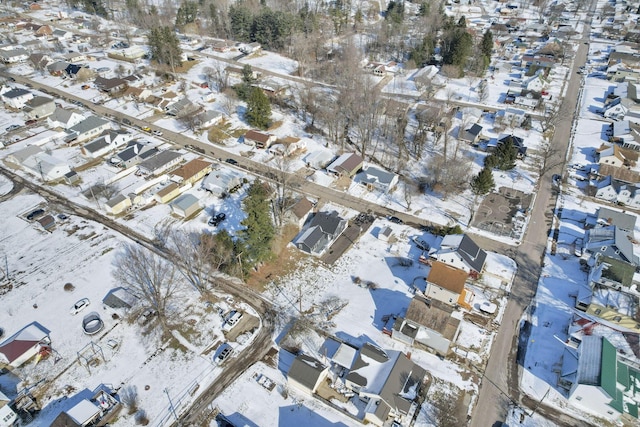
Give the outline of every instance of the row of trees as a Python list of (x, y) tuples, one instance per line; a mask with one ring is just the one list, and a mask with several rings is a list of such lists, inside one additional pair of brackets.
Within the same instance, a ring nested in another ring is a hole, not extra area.
[(280, 50), (284, 48), (289, 37), (297, 30), (302, 27), (302, 22), (298, 16), (288, 12), (278, 11), (274, 11), (267, 7), (262, 8), (258, 13), (254, 13), (243, 2), (236, 4), (229, 7), (229, 17), (232, 37), (236, 40), (248, 42), (258, 42), (266, 48), (274, 50)]
[(172, 72), (175, 73), (176, 68), (181, 67), (182, 63), (182, 49), (181, 51), (179, 40), (174, 30), (168, 26), (164, 26), (160, 27), (155, 27), (151, 29), (147, 38), (151, 53), (152, 58), (160, 64), (169, 66)]

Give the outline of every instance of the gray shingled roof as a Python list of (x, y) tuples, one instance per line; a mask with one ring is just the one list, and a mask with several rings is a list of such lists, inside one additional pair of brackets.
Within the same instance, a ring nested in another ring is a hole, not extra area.
[(95, 116), (89, 116), (79, 123), (69, 129), (70, 132), (77, 132), (78, 134), (82, 134), (101, 126), (109, 122), (108, 120)]
[(600, 378), (602, 358), (602, 337), (590, 335), (582, 336), (582, 341), (579, 347), (578, 352), (579, 356), (576, 382), (580, 384), (600, 386)]
[(605, 207), (600, 207), (597, 214), (597, 219), (602, 220), (618, 227), (623, 230), (633, 232), (636, 222), (636, 217), (632, 215), (618, 211), (613, 210)]
[(288, 377), (309, 389), (313, 389), (319, 378), (322, 373), (326, 368), (321, 362), (314, 358), (303, 354), (296, 357), (292, 363), (287, 375)]

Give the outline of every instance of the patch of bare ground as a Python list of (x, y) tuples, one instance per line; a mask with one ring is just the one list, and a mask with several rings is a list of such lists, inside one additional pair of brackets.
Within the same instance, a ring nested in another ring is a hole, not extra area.
[(283, 227), (282, 232), (275, 237), (272, 247), (274, 255), (272, 259), (261, 265), (259, 269), (255, 271), (247, 278), (246, 282), (248, 286), (257, 291), (262, 292), (267, 283), (280, 277), (285, 276), (298, 266), (299, 261), (306, 256), (303, 253), (288, 245), (298, 233), (298, 229), (293, 225), (287, 225)]

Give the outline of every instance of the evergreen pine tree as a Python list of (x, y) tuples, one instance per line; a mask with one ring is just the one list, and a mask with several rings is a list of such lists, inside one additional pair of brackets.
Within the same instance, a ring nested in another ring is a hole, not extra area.
[(495, 184), (491, 170), (486, 166), (473, 178), (471, 184), (471, 188), (473, 193), (477, 195), (483, 195), (488, 193), (494, 189)]
[(481, 51), (483, 55), (490, 57), (493, 49), (493, 38), (491, 30), (487, 30), (484, 34), (481, 43)]
[(262, 90), (257, 87), (252, 87), (249, 91), (247, 102), (247, 109), (245, 116), (248, 123), (253, 126), (261, 129), (265, 129), (269, 126), (271, 119), (271, 108), (269, 100)]

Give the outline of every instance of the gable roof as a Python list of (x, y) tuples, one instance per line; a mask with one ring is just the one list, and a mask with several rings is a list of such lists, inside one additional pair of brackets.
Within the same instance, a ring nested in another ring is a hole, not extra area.
[(201, 158), (197, 158), (189, 161), (178, 168), (171, 173), (171, 175), (182, 178), (184, 180), (189, 179), (198, 174), (204, 170), (211, 167), (212, 163)]
[(441, 249), (448, 249), (456, 251), (470, 268), (478, 272), (481, 272), (485, 262), (487, 254), (466, 234), (462, 234), (460, 235), (448, 235), (444, 237), (441, 243)]
[(49, 335), (51, 332), (39, 323), (35, 321), (27, 325), (0, 344), (0, 352), (7, 360), (9, 364), (24, 354), (24, 353)]
[(636, 216), (604, 207), (599, 207), (597, 214), (597, 219), (602, 220), (611, 225), (614, 225), (621, 229), (632, 233), (635, 228), (636, 220)]
[(453, 339), (460, 323), (460, 319), (451, 316), (455, 309), (454, 307), (434, 299), (429, 300), (419, 296), (415, 296), (410, 303), (405, 316), (405, 320), (424, 327), (441, 334), (445, 338), (449, 340)]
[(6, 92), (2, 93), (2, 97), (9, 99), (17, 98), (23, 96), (31, 94), (31, 92), (27, 90), (20, 88), (14, 88)]
[(272, 136), (273, 135), (267, 134), (253, 130), (250, 130), (245, 133), (244, 138), (247, 139), (265, 144), (267, 143)]
[(301, 353), (293, 361), (287, 375), (289, 378), (299, 383), (305, 387), (311, 390), (314, 388), (321, 374), (326, 368), (321, 362), (314, 358)]
[(310, 201), (305, 197), (303, 197), (297, 201), (291, 209), (292, 212), (296, 217), (300, 219), (304, 217), (313, 209), (313, 205), (311, 201)]
[(109, 123), (109, 121), (97, 116), (92, 115), (87, 117), (83, 120), (69, 129), (68, 132), (72, 133), (75, 132), (78, 134), (82, 134), (94, 129), (105, 125)]
[(471, 127), (466, 130), (468, 133), (474, 136), (478, 136), (481, 132), (483, 128), (482, 126), (476, 123), (474, 123)]
[(330, 212), (319, 212), (314, 215), (310, 223), (310, 227), (318, 226), (321, 230), (323, 232), (327, 234), (334, 235), (345, 221), (344, 219), (340, 217), (337, 211)]
[(328, 171), (340, 174), (341, 173), (345, 173), (350, 174), (356, 171), (357, 168), (361, 167), (363, 161), (362, 157), (355, 153), (345, 153), (340, 156), (332, 163), (327, 168)]
[(442, 262), (434, 261), (428, 276), (427, 281), (457, 294), (461, 294), (464, 289), (468, 274), (463, 270), (450, 266)]

